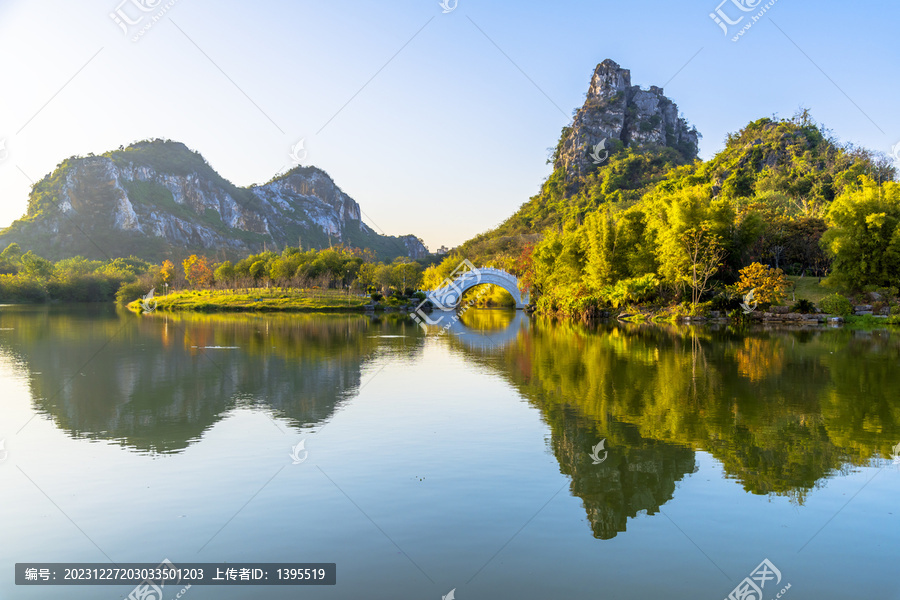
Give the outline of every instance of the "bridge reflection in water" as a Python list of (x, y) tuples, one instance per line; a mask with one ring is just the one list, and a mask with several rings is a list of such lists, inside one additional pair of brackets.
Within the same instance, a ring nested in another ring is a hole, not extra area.
[(467, 348), (473, 350), (486, 350), (506, 347), (511, 345), (523, 334), (530, 332), (531, 320), (523, 311), (499, 310), (478, 310), (479, 319), (466, 318), (467, 313), (459, 314), (455, 311), (433, 311), (429, 318), (439, 324), (427, 328), (429, 334), (437, 333), (450, 336)]

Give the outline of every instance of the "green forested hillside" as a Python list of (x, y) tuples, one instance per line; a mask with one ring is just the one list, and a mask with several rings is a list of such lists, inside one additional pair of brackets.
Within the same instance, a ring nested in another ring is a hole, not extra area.
[(850, 291), (868, 286), (894, 286), (900, 270), (900, 202), (895, 169), (885, 157), (837, 142), (805, 112), (791, 119), (759, 119), (727, 138), (725, 148), (710, 160), (686, 164), (672, 148), (638, 147), (619, 149), (608, 161), (580, 178), (558, 168), (543, 185), (541, 191), (501, 226), (464, 244), (426, 277), (426, 282), (437, 279), (464, 258), (505, 268), (522, 277), (543, 310), (576, 313), (623, 302), (644, 300), (661, 295), (667, 302), (708, 299), (738, 278), (738, 270), (756, 261), (795, 275), (834, 275), (833, 280)]

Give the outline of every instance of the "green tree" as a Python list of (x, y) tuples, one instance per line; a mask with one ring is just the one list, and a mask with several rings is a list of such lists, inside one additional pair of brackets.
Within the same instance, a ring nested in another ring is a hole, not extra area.
[(706, 225), (690, 229), (683, 234), (682, 243), (687, 261), (687, 273), (682, 275), (683, 280), (690, 286), (692, 294), (692, 304), (696, 306), (700, 301), (702, 295), (711, 289), (710, 279), (717, 273), (726, 255), (726, 251), (722, 246), (720, 238), (710, 233)]
[(258, 284), (261, 279), (266, 275), (267, 271), (267, 264), (265, 260), (257, 260), (251, 264), (248, 270), (249, 275), (253, 278), (255, 283)]
[(414, 290), (419, 288), (422, 280), (422, 267), (418, 263), (410, 261), (403, 261), (402, 259), (394, 262), (392, 278), (396, 286), (404, 291), (408, 289)]
[(362, 264), (359, 268), (358, 273), (359, 285), (365, 290), (376, 285), (377, 270), (378, 266), (377, 264), (368, 262)]
[(226, 260), (218, 265), (214, 272), (214, 277), (217, 282), (230, 285), (233, 285), (235, 277), (235, 272), (233, 264), (229, 261)]
[(268, 265), (268, 274), (271, 279), (281, 285), (287, 283), (295, 274), (300, 262), (290, 255), (286, 257), (284, 256), (273, 259)]
[(391, 288), (396, 285), (393, 268), (389, 265), (382, 264), (378, 266), (375, 275), (375, 283), (381, 288), (382, 293), (387, 294)]
[(41, 279), (48, 279), (53, 276), (55, 269), (54, 265), (48, 260), (36, 255), (31, 251), (27, 251), (21, 258), (21, 270), (25, 275)]
[(822, 243), (833, 260), (833, 277), (841, 284), (851, 289), (859, 289), (868, 285), (886, 286), (896, 284), (900, 270), (900, 193), (900, 184), (895, 182), (877, 183), (871, 179), (863, 177), (860, 185), (842, 194), (832, 202), (826, 218), (831, 227), (822, 237)]
[(666, 195), (652, 202), (647, 212), (654, 215), (652, 227), (660, 241), (658, 255), (660, 273), (666, 281), (673, 285), (690, 287), (692, 303), (697, 304), (702, 294), (710, 289), (710, 280), (718, 271), (727, 253), (724, 240), (732, 237), (734, 214), (731, 204), (724, 200), (711, 200), (704, 186), (693, 186)]
[(621, 271), (624, 266), (621, 255), (617, 255), (616, 225), (608, 211), (598, 211), (588, 216), (584, 224), (584, 228), (587, 234), (587, 247), (584, 280), (589, 289), (596, 291), (614, 283), (621, 277)]
[(18, 243), (13, 242), (6, 247), (0, 254), (0, 262), (14, 269), (21, 261), (22, 251)]

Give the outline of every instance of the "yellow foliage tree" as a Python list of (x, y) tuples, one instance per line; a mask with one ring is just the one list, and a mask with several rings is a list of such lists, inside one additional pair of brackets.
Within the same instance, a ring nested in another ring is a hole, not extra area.
[(777, 269), (755, 262), (740, 270), (740, 279), (734, 288), (737, 292), (743, 294), (754, 291), (754, 301), (762, 305), (779, 304), (785, 296), (787, 289), (791, 286), (791, 282), (785, 276), (781, 269)]
[(162, 264), (160, 270), (160, 276), (164, 284), (165, 283), (169, 283), (173, 280), (175, 269), (174, 264), (169, 260), (165, 260)]
[(192, 287), (196, 287), (211, 286), (213, 279), (213, 273), (209, 265), (206, 257), (200, 257), (192, 255), (183, 261), (183, 265), (185, 277)]

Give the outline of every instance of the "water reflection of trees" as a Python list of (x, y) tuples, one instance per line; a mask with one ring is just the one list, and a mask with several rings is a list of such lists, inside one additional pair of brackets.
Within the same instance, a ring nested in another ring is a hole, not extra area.
[[(672, 499), (677, 481), (695, 470), (694, 452), (690, 448), (643, 438), (632, 425), (615, 422), (609, 424), (605, 431), (598, 431), (594, 422), (578, 414), (576, 409), (558, 404), (547, 405), (544, 415), (552, 431), (551, 445), (559, 463), (561, 472), (572, 477), (571, 492), (582, 500), (595, 537), (607, 540), (626, 530), (626, 521), (641, 512), (652, 515), (658, 512), (663, 504)], [(597, 454), (602, 461), (596, 465), (589, 451), (603, 439), (605, 449)]]
[[(536, 319), (529, 332), (502, 353), (483, 357), (507, 374), (523, 395), (541, 409), (553, 431), (553, 448), (563, 472), (573, 476), (572, 491), (583, 499), (596, 536), (603, 537), (624, 529), (625, 519), (644, 509), (651, 513), (670, 498), (676, 481), (694, 469), (693, 449), (703, 449), (721, 461), (727, 475), (736, 479), (751, 493), (786, 495), (802, 503), (806, 494), (824, 479), (850, 466), (867, 464), (877, 456), (885, 457), (900, 439), (900, 400), (894, 390), (900, 388), (900, 336), (835, 329), (754, 332), (631, 325), (607, 325), (595, 328)], [(592, 465), (588, 454), (592, 445), (606, 437), (610, 458), (601, 465)]]
[[(462, 317), (468, 327), (493, 335), (507, 325), (516, 327), (502, 347), (483, 348), (455, 335), (441, 337), (469, 359), (504, 375), (544, 416), (552, 431), (551, 447), (562, 471), (572, 477), (572, 492), (583, 500), (596, 537), (609, 538), (624, 530), (627, 519), (643, 511), (652, 514), (671, 498), (678, 481), (695, 469), (694, 449), (709, 451), (750, 493), (787, 495), (802, 503), (806, 494), (834, 472), (887, 455), (900, 438), (900, 336), (842, 329), (742, 331), (610, 324), (595, 328), (536, 319), (527, 327), (515, 325), (514, 313), (472, 310)], [(371, 319), (360, 315), (123, 315), (107, 309), (57, 311), (43, 308), (0, 312), (0, 328), (13, 328), (0, 337), (0, 352), (22, 365), (29, 376), (35, 406), (71, 435), (115, 440), (142, 451), (169, 452), (182, 450), (236, 406), (260, 406), (300, 428), (327, 420), (343, 399), (357, 394), (366, 363), (379, 354), (412, 358), (421, 351), (423, 338), (417, 326), (400, 318)], [(609, 455), (601, 464), (593, 464), (588, 452), (604, 438)]]
[(97, 308), (87, 312), (47, 310), (4, 314), (0, 323), (15, 330), (0, 341), (1, 348), (18, 356), (27, 367), (36, 409), (50, 416), (60, 428), (74, 435), (115, 440), (143, 451), (170, 452), (183, 449), (237, 406), (260, 406), (298, 427), (311, 426), (330, 417), (338, 403), (358, 392), (363, 364), (386, 347), (397, 353), (415, 353), (420, 344), (416, 337), (379, 338), (382, 329), (396, 334), (395, 325), (357, 315), (146, 315), (140, 318)]

